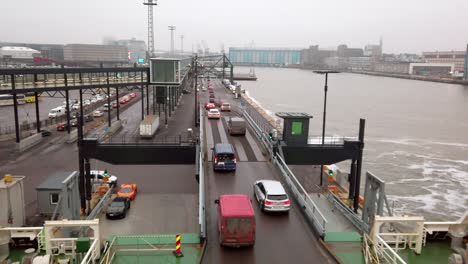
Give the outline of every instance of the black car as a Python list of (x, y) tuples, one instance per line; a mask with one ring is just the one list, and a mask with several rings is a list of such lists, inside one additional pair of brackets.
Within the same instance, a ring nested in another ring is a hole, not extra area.
[(109, 219), (125, 218), (127, 212), (130, 208), (130, 199), (126, 197), (116, 197), (111, 203), (107, 209), (106, 213), (106, 217)]
[(93, 116), (88, 114), (89, 115), (84, 115), (83, 118), (84, 116), (84, 121), (87, 122), (93, 121), (94, 120)]
[(77, 127), (79, 123), (78, 119), (73, 119), (71, 120), (70, 121), (70, 125), (73, 127)]
[(42, 136), (42, 137), (46, 137), (51, 135), (51, 132), (47, 130), (40, 130), (40, 132)]

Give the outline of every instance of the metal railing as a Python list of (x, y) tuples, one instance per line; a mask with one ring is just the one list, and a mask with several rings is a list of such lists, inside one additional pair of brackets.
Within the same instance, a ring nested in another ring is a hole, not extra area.
[(204, 132), (204, 120), (203, 115), (204, 111), (200, 110), (200, 133), (199, 137), (200, 139), (199, 146), (200, 146), (198, 155), (199, 155), (198, 165), (199, 167), (199, 215), (200, 233), (200, 237), (205, 238), (206, 236), (206, 227), (205, 194), (205, 185), (204, 162), (204, 155), (205, 153), (203, 149), (205, 145)]
[[(345, 141), (358, 141), (358, 138), (356, 137), (352, 137), (334, 136), (325, 136), (324, 140), (324, 144), (327, 145), (343, 145)], [(321, 145), (322, 143), (322, 136), (309, 136), (308, 140), (308, 144), (311, 145)]]
[(84, 264), (97, 263), (97, 260), (99, 256), (99, 250), (100, 252), (99, 244), (99, 240), (95, 239), (91, 245), (91, 246), (87, 253), (84, 257), (81, 262), (81, 264)]
[(100, 218), (98, 217), (102, 210), (107, 204), (112, 195), (113, 190), (114, 189), (110, 187), (106, 193), (104, 195), (99, 201), (88, 216), (86, 220), (91, 220), (95, 218)]
[(325, 217), (320, 210), (289, 168), (280, 155), (275, 155), (272, 159), (275, 165), (280, 169), (281, 173), (285, 180), (285, 181), (292, 191), (297, 201), (302, 207), (307, 216), (313, 223), (320, 236), (324, 236), (326, 231), (326, 227), (327, 221)]
[(273, 162), (280, 171), (286, 183), (294, 195), (296, 201), (300, 204), (306, 215), (310, 219), (320, 236), (324, 236), (326, 229), (327, 220), (309, 195), (281, 157), (280, 155), (276, 155), (273, 151), (273, 143), (268, 138), (266, 133), (255, 123), (250, 114), (244, 111), (244, 117), (252, 128), (257, 138), (261, 142), (263, 147), (268, 151)]
[(189, 135), (189, 134), (184, 132), (178, 135), (172, 136), (167, 135), (161, 136), (156, 136), (152, 138), (142, 138), (138, 136), (118, 136), (102, 137), (98, 139), (102, 144), (113, 145), (119, 145), (123, 144), (130, 145), (143, 145), (147, 144), (162, 145), (171, 145), (192, 144), (196, 144), (197, 138)]
[[(398, 255), (398, 254), (394, 249), (387, 244), (385, 240), (378, 235), (376, 236), (377, 240), (378, 241), (372, 241), (374, 246), (375, 251), (379, 257), (386, 261), (382, 263), (405, 264), (407, 263)], [(367, 239), (370, 240), (370, 238)]]
[(369, 226), (356, 214), (349, 208), (345, 206), (341, 200), (337, 197), (331, 193), (328, 193), (326, 196), (328, 200), (333, 206), (333, 207), (338, 209), (356, 228), (358, 228), (361, 232), (366, 233), (369, 231)]

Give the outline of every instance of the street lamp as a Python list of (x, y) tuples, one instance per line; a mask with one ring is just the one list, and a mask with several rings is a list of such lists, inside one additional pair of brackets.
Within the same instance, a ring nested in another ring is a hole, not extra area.
[[(327, 97), (328, 85), (328, 74), (339, 73), (338, 71), (326, 70), (317, 70), (312, 72), (319, 74), (325, 74), (325, 78), (324, 95), (324, 104), (323, 117), (322, 136), (322, 145), (324, 145), (325, 132), (326, 114)], [(321, 167), (320, 182), (320, 186), (323, 186), (323, 167), (324, 165), (322, 163)]]

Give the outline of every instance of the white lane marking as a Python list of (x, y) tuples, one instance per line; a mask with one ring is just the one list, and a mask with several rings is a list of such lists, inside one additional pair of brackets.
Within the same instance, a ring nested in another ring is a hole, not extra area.
[(248, 161), (248, 158), (242, 144), (241, 143), (239, 138), (237, 137), (231, 137), (235, 146), (235, 148), (237, 152), (237, 157), (239, 160), (240, 161)]
[(217, 127), (220, 135), (221, 141), (221, 143), (229, 144), (229, 142), (226, 134), (226, 130), (224, 128), (223, 123), (221, 119), (220, 119), (216, 121), (217, 123)]
[(249, 130), (247, 130), (245, 136), (255, 156), (258, 162), (259, 161), (265, 161), (265, 159), (255, 139), (251, 135)]
[(205, 118), (205, 128), (207, 145), (208, 153), (208, 161), (212, 161), (212, 155), (213, 157), (212, 149), (214, 146), (214, 142), (211, 125), (210, 120), (207, 119), (209, 118), (204, 117), (202, 118)]

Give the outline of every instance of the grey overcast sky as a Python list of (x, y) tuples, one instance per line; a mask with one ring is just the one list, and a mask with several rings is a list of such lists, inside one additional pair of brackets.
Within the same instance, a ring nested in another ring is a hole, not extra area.
[[(277, 47), (301, 48), (316, 44), (322, 47), (334, 47), (343, 43), (351, 47), (362, 47), (368, 43), (377, 44), (380, 36), (384, 37), (384, 53), (417, 52), (433, 50), (465, 50), (468, 43), (468, 0), (291, 0), (287, 1), (271, 0), (158, 0), (158, 5), (155, 9), (155, 29), (156, 49), (169, 49), (170, 41), (169, 25), (176, 25), (175, 38), (175, 48), (180, 49), (180, 34), (184, 35), (184, 50), (190, 50), (204, 40), (212, 50), (220, 50), (223, 44), (226, 48), (236, 46)], [(140, 0), (0, 0), (0, 41), (36, 42), (41, 43), (102, 43), (104, 37), (123, 39), (135, 37), (147, 41), (147, 9)]]

